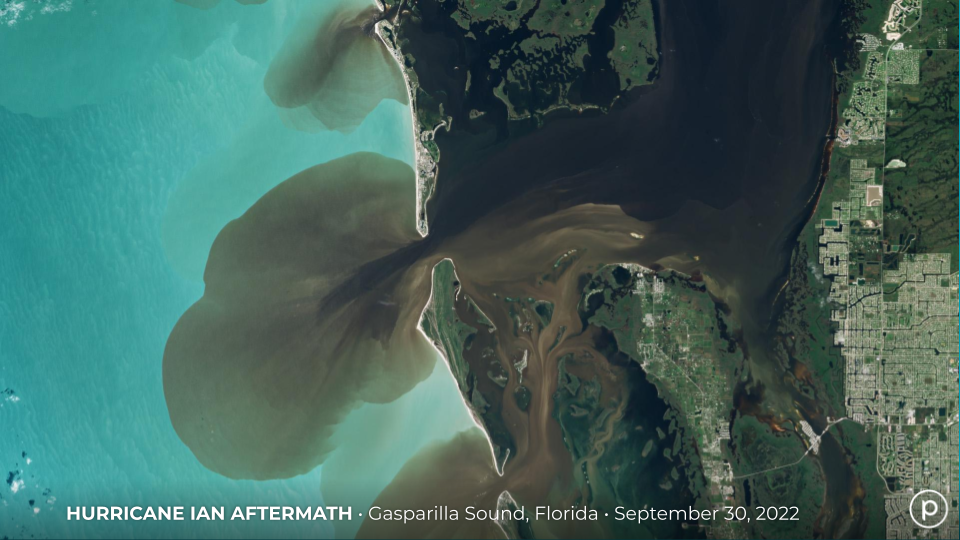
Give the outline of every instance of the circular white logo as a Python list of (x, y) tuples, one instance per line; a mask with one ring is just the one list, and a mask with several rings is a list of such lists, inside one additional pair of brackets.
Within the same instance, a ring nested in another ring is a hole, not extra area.
[[(930, 529), (938, 527), (946, 520), (949, 510), (948, 502), (944, 496), (935, 490), (926, 489), (919, 492), (914, 495), (910, 502), (909, 508), (910, 516), (914, 523), (920, 527), (926, 529)], [(919, 500), (919, 504), (920, 518), (919, 521), (915, 513), (914, 506), (920, 496), (926, 494), (933, 494), (942, 501), (942, 504), (931, 497), (925, 497)], [(942, 517), (934, 524), (930, 525), (925, 523), (939, 516), (942, 509)]]

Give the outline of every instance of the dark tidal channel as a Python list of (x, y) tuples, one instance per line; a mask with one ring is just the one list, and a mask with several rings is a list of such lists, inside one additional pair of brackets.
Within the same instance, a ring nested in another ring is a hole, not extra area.
[[(749, 285), (738, 290), (757, 322), (765, 322), (788, 261), (804, 206), (816, 185), (823, 145), (830, 123), (833, 67), (825, 50), (826, 32), (835, 11), (815, 1), (773, 5), (763, 2), (709, 3), (668, 1), (658, 6), (662, 56), (660, 77), (655, 84), (637, 90), (615, 104), (609, 114), (556, 112), (537, 130), (503, 137), (474, 126), (436, 135), (441, 151), (440, 179), (429, 209), (434, 242), (462, 231), (498, 207), (519, 199), (527, 199), (530, 218), (582, 203), (616, 204), (641, 221), (657, 220), (658, 232), (678, 242), (671, 249), (697, 255), (712, 275)], [(655, 247), (644, 258), (652, 260), (675, 254)]]
[[(418, 77), (449, 89), (455, 122), (453, 131), (436, 133), (441, 155), (438, 187), (428, 206), (431, 236), (365, 269), (352, 285), (373, 281), (425, 255), (507, 204), (517, 210), (510, 220), (534, 219), (569, 207), (589, 203), (619, 205), (626, 214), (654, 225), (650, 238), (638, 244), (635, 260), (651, 265), (663, 260), (680, 271), (702, 270), (731, 292), (726, 300), (743, 326), (743, 341), (752, 363), (766, 366), (772, 380), (763, 383), (771, 391), (794, 393), (782, 387), (782, 370), (771, 353), (770, 325), (777, 315), (774, 300), (784, 282), (799, 230), (809, 216), (808, 200), (818, 188), (824, 146), (832, 126), (833, 68), (830, 53), (839, 42), (837, 4), (822, 1), (774, 3), (759, 1), (719, 3), (672, 1), (656, 4), (661, 56), (658, 80), (617, 100), (609, 112), (553, 112), (541, 126), (506, 121), (503, 103), (477, 103), (475, 98), (455, 95), (467, 75), (450, 67), (477, 61), (456, 38), (457, 28), (427, 15), (411, 48), (424, 48), (418, 59)], [(841, 445), (829, 435), (822, 444), (828, 500), (848, 500), (855, 481)], [(825, 515), (820, 527), (826, 537), (848, 529), (842, 515)], [(489, 114), (475, 121), (464, 120), (466, 111), (477, 106)], [(603, 80), (605, 74), (592, 74), (593, 80)], [(474, 77), (474, 85), (491, 84)], [(590, 246), (556, 246), (560, 249)]]
[[(661, 56), (658, 80), (619, 99), (609, 112), (555, 112), (540, 127), (513, 122), (508, 129), (495, 112), (475, 122), (459, 122), (459, 129), (436, 134), (441, 156), (438, 188), (428, 208), (432, 236), (416, 250), (428, 250), (511, 202), (531, 219), (584, 203), (613, 204), (639, 220), (656, 223), (652, 239), (637, 246), (637, 259), (651, 264), (668, 258), (678, 270), (702, 269), (734, 292), (733, 304), (753, 363), (765, 363), (777, 374), (769, 343), (769, 327), (776, 314), (773, 300), (785, 279), (797, 236), (809, 213), (807, 203), (817, 187), (825, 141), (832, 124), (833, 70), (829, 50), (836, 47), (837, 5), (829, 2), (774, 3), (759, 1), (717, 3), (674, 1), (656, 4)], [(851, 473), (839, 445), (830, 437), (824, 444), (829, 499), (844, 499), (851, 488)], [(430, 32), (454, 31), (424, 22)], [(826, 534), (836, 531), (837, 523), (823, 523)], [(503, 112), (503, 105), (491, 104), (486, 110)], [(452, 77), (446, 66), (436, 79)], [(601, 80), (608, 74), (596, 73), (591, 80)], [(455, 49), (433, 54), (456, 55)], [(430, 65), (449, 66), (449, 61)]]

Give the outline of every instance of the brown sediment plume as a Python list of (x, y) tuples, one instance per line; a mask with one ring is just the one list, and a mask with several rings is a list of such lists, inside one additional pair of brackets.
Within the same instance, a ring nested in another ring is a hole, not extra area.
[[(549, 505), (560, 510), (578, 506), (614, 508), (617, 495), (599, 481), (590, 484), (586, 478), (601, 478), (598, 462), (614, 435), (612, 428), (622, 414), (627, 398), (625, 366), (616, 366), (595, 349), (596, 335), (583, 327), (578, 310), (583, 286), (580, 278), (611, 262), (629, 262), (652, 255), (632, 233), (649, 237), (649, 226), (630, 217), (614, 206), (582, 205), (531, 219), (515, 208), (505, 208), (440, 246), (438, 252), (456, 263), (456, 319), (476, 326), (478, 309), (495, 330), (482, 326), (462, 355), (470, 371), (477, 374), (476, 389), (484, 394), (486, 402), (496, 401), (494, 422), (486, 418), (468, 393), (464, 398), (493, 444), (501, 443), (499, 431), (507, 430), (514, 447), (498, 476), (488, 442), (459, 458), (459, 467), (484, 466), (483, 483), (454, 474), (460, 498), (468, 494), (493, 509), (500, 494), (506, 491), (530, 513), (535, 505)], [(566, 368), (587, 380), (597, 379), (601, 389), (599, 399), (612, 411), (589, 452), (575, 461), (571, 454), (556, 415), (560, 357), (570, 357)], [(607, 519), (593, 522), (568, 520), (554, 521), (538, 520), (529, 524), (538, 537), (599, 537), (625, 534)], [(396, 490), (418, 507), (450, 504), (450, 491), (413, 475), (395, 480)], [(455, 531), (442, 524), (416, 524), (412, 527), (392, 526), (389, 533), (414, 536), (479, 536), (478, 531)], [(554, 308), (548, 323), (536, 317), (528, 299), (550, 302)], [(527, 408), (521, 408), (513, 396), (521, 384), (530, 391), (531, 399)], [(382, 524), (364, 524), (360, 535), (375, 536), (386, 532)], [(502, 368), (509, 375), (500, 390), (488, 372)], [(384, 507), (403, 500), (385, 491), (380, 500)], [(448, 284), (434, 283), (434, 294), (445, 291)], [(517, 360), (521, 358), (527, 361), (519, 377)], [(458, 450), (450, 448), (443, 451), (455, 454)]]
[[(606, 264), (674, 260), (679, 246), (655, 233), (655, 226), (626, 215), (619, 207), (587, 204), (545, 213), (527, 198), (492, 213), (458, 236), (421, 241), (413, 228), (413, 204), (406, 195), (414, 177), (407, 165), (373, 154), (357, 154), (310, 169), (284, 182), (223, 230), (212, 248), (205, 274), (206, 295), (181, 318), (169, 340), (164, 362), (165, 390), (173, 423), (181, 438), (208, 468), (235, 478), (276, 478), (302, 473), (318, 465), (334, 447), (331, 436), (344, 415), (361, 402), (385, 402), (398, 398), (430, 373), (433, 356), (416, 326), (430, 293), (432, 267), (446, 257), (456, 262), (459, 296), (453, 307), (463, 321), (478, 321), (470, 302), (497, 328), (493, 341), (476, 340), (464, 357), (489, 400), (497, 400), (498, 429), (510, 436), (512, 448), (499, 475), (487, 440), (471, 435), (425, 450), (393, 482), (381, 497), (385, 509), (403, 492), (402, 502), (421, 507), (461, 504), (494, 510), (504, 490), (521, 505), (549, 505), (555, 508), (616, 506), (617, 493), (601, 482), (587, 482), (605, 474), (600, 464), (629, 396), (626, 368), (611, 361), (595, 348), (599, 337), (579, 319), (584, 277)], [(597, 380), (602, 407), (611, 411), (588, 452), (574, 458), (556, 415), (560, 357), (568, 357), (565, 370), (585, 380)], [(541, 536), (586, 537), (626, 534), (609, 521), (538, 521), (530, 526)], [(391, 523), (391, 536), (485, 536), (500, 527), (489, 521), (461, 529), (442, 523), (404, 527)], [(432, 462), (459, 481), (442, 489), (417, 475)], [(493, 358), (508, 375), (498, 386), (488, 374)], [(530, 392), (530, 403), (522, 409), (514, 397), (521, 384)], [(550, 317), (539, 315), (528, 299), (551, 304)], [(376, 535), (380, 525), (365, 523), (360, 535)], [(528, 302), (521, 307), (507, 298)]]
[(205, 466), (228, 477), (261, 479), (293, 476), (314, 469), (331, 449), (328, 439), (334, 427), (350, 410), (363, 402), (389, 402), (406, 393), (433, 371), (433, 356), (415, 328), (419, 312), (429, 293), (428, 267), (419, 264), (386, 270), (377, 278), (335, 303), (324, 300), (361, 267), (420, 239), (414, 228), (413, 202), (408, 196), (414, 173), (407, 164), (375, 154), (359, 153), (305, 170), (270, 191), (241, 217), (227, 225), (214, 242), (204, 276), (205, 295), (184, 314), (171, 333), (163, 358), (164, 392), (175, 431)]
[[(465, 191), (451, 190), (436, 202), (453, 219), (439, 220), (421, 255), (393, 268), (384, 260), (411, 243), (408, 238), (380, 250), (363, 247), (369, 238), (342, 233), (339, 222), (301, 234), (297, 227), (275, 230), (260, 243), (294, 238), (283, 250), (311, 249), (318, 242), (330, 242), (332, 259), (360, 244), (363, 254), (350, 257), (340, 273), (316, 263), (282, 276), (285, 265), (267, 264), (269, 289), (248, 309), (244, 299), (260, 286), (243, 276), (264, 273), (208, 269), (208, 297), (189, 312), (173, 333), (165, 362), (180, 370), (165, 382), (177, 431), (204, 462), (216, 470), (267, 478), (291, 473), (282, 461), (295, 461), (295, 470), (306, 470), (329, 450), (327, 435), (343, 412), (362, 399), (387, 399), (415, 379), (405, 370), (405, 351), (418, 341), (405, 333), (415, 327), (432, 265), (444, 256), (455, 260), (463, 294), (471, 297), (506, 337), (491, 346), (510, 377), (499, 395), (504, 427), (515, 444), (499, 476), (485, 440), (459, 441), (424, 451), (382, 496), (383, 504), (454, 505), (450, 490), (458, 489), (456, 503), (477, 499), (491, 506), (506, 489), (521, 503), (532, 501), (564, 508), (609, 496), (586, 485), (579, 464), (595, 478), (602, 447), (575, 459), (568, 451), (555, 415), (559, 356), (574, 355), (567, 369), (583, 379), (596, 375), (602, 397), (615, 415), (621, 414), (623, 369), (605, 359), (577, 316), (582, 287), (578, 278), (607, 263), (638, 262), (652, 268), (657, 263), (685, 272), (701, 268), (722, 291), (745, 292), (751, 279), (768, 284), (771, 262), (767, 229), (781, 230), (782, 216), (795, 215), (772, 204), (766, 188), (781, 166), (807, 171), (805, 154), (795, 158), (783, 150), (805, 140), (794, 119), (779, 120), (778, 110), (800, 117), (807, 107), (753, 107), (756, 91), (744, 92), (741, 84), (702, 95), (684, 90), (703, 87), (698, 76), (666, 80), (659, 95), (679, 96), (670, 102), (652, 95), (650, 109), (635, 109), (623, 124), (555, 132), (549, 146), (553, 156), (570, 155), (585, 160), (538, 159), (535, 136), (518, 142), (515, 160), (486, 159)], [(288, 123), (302, 129), (353, 129), (384, 95), (376, 80), (405, 100), (400, 73), (379, 45), (372, 51), (366, 41), (376, 12), (344, 11), (323, 24), (309, 16), (276, 57), (263, 84)], [(688, 126), (673, 114), (688, 112), (728, 127), (726, 141), (745, 132), (744, 155), (764, 155), (766, 160), (742, 160), (716, 136), (691, 137), (656, 126)], [(502, 300), (506, 296), (549, 301), (555, 306), (551, 322), (514, 333), (514, 316)], [(540, 523), (537, 536), (595, 537), (607, 533), (601, 524)], [(564, 202), (538, 210), (530, 198), (489, 215), (489, 210), (548, 182), (542, 193)], [(531, 389), (530, 405), (521, 410), (512, 398), (520, 383), (513, 363), (521, 349), (527, 353), (522, 383)], [(641, 224), (614, 207), (585, 205), (561, 209), (563, 204), (615, 201), (658, 223)], [(411, 536), (484, 536), (486, 531), (418, 528)], [(721, 109), (749, 111), (752, 122), (719, 122), (710, 114)], [(749, 313), (755, 294), (744, 299), (722, 294), (737, 314)], [(795, 97), (808, 95), (804, 87), (774, 73)], [(353, 202), (342, 199), (331, 212), (350, 217)], [(696, 194), (674, 194), (663, 185), (682, 185)], [(697, 56), (687, 56), (673, 65), (699, 65)], [(484, 191), (504, 194), (489, 201), (479, 201)], [(654, 136), (637, 138), (645, 121)], [(407, 534), (393, 522), (387, 536)], [(573, 169), (597, 172), (560, 178)], [(488, 363), (472, 365), (483, 379)], [(435, 461), (442, 473), (425, 479)], [(396, 378), (401, 383), (384, 391), (380, 386)], [(596, 444), (608, 444), (611, 434), (605, 431)], [(556, 264), (567, 253), (576, 253), (569, 263)], [(659, 203), (677, 212), (651, 211)], [(781, 199), (790, 201), (798, 194), (788, 189)], [(377, 222), (381, 217), (365, 210), (366, 219)], [(357, 67), (372, 69), (373, 77), (357, 72)], [(368, 359), (364, 343), (378, 352)], [(388, 231), (389, 222), (367, 234)], [(240, 375), (233, 374), (231, 361), (240, 365)], [(709, 163), (709, 167), (685, 167), (689, 163)], [(758, 400), (748, 408), (763, 411)], [(380, 54), (387, 70), (379, 70)], [(782, 176), (796, 180), (802, 173)]]
[(503, 533), (494, 520), (466, 520), (465, 508), (472, 506), (479, 510), (495, 511), (503, 480), (493, 469), (485, 436), (479, 429), (472, 429), (457, 434), (449, 441), (429, 445), (408, 461), (394, 479), (375, 501), (374, 505), (388, 510), (427, 510), (445, 506), (458, 512), (458, 520), (431, 520), (406, 522), (383, 519), (382, 512), (375, 513), (380, 519), (366, 518), (356, 538), (504, 538)]
[(314, 6), (313, 15), (307, 15), (286, 40), (270, 65), (264, 81), (264, 88), (274, 104), (281, 108), (281, 117), (289, 126), (306, 131), (327, 129), (352, 132), (383, 99), (391, 99), (407, 104), (407, 94), (402, 74), (397, 64), (372, 28), (382, 14), (377, 6), (338, 5), (337, 12), (331, 15)]

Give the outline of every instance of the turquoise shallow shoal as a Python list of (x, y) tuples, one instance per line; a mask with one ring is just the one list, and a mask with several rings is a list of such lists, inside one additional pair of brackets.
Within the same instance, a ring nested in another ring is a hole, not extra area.
[[(204, 469), (177, 437), (168, 419), (162, 388), (161, 361), (166, 338), (178, 318), (204, 291), (198, 277), (207, 256), (203, 243), (179, 249), (178, 238), (163, 238), (164, 224), (183, 217), (169, 206), (177, 191), (198, 194), (187, 206), (208, 241), (228, 221), (238, 216), (274, 185), (300, 170), (363, 149), (411, 162), (410, 111), (398, 102), (384, 101), (353, 134), (296, 132), (283, 125), (261, 87), (267, 64), (303, 8), (295, 2), (271, 1), (261, 6), (243, 6), (228, 0), (205, 12), (172, 2), (28, 1), (20, 14), (0, 13), (0, 324), (0, 475), (0, 537), (162, 537), (330, 537), (335, 532), (329, 523), (161, 522), (67, 523), (66, 506), (89, 505), (321, 505), (320, 470), (289, 480), (259, 482), (230, 480)], [(429, 380), (395, 404), (370, 407), (348, 418), (349, 433), (363, 433), (364, 427), (392, 417), (405, 436), (366, 473), (371, 497), (390, 480), (405, 460), (425, 443), (471, 425), (447, 373), (440, 367)]]

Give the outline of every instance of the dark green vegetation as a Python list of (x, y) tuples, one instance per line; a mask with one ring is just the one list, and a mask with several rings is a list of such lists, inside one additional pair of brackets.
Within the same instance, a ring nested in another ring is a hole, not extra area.
[[(562, 427), (566, 444), (576, 462), (590, 455), (596, 444), (594, 438), (599, 437), (615, 409), (605, 407), (605, 403), (600, 401), (602, 389), (598, 377), (593, 377), (582, 380), (576, 375), (567, 370), (567, 364), (575, 361), (574, 355), (570, 354), (560, 358), (558, 362), (559, 375), (557, 389), (554, 395), (557, 419)], [(585, 503), (591, 504), (593, 499), (588, 499)]]
[[(809, 219), (800, 231), (797, 245), (792, 255), (787, 281), (778, 299), (780, 311), (775, 326), (775, 351), (783, 367), (792, 375), (790, 382), (802, 393), (812, 399), (819, 399), (822, 413), (840, 416), (843, 410), (844, 391), (843, 387), (844, 365), (839, 348), (833, 344), (836, 325), (830, 321), (831, 304), (823, 301), (831, 290), (831, 281), (826, 278), (818, 262), (820, 233), (816, 226), (821, 223), (833, 225), (833, 212), (838, 203), (850, 197), (851, 158), (866, 159), (868, 167), (882, 167), (883, 149), (878, 145), (844, 146), (832, 139), (824, 147), (823, 167), (819, 191), (811, 199)], [(843, 55), (845, 61), (837, 66), (847, 68), (838, 74), (834, 113), (838, 124), (844, 121), (844, 113), (857, 104), (856, 96), (864, 94), (864, 89), (854, 87), (854, 82), (863, 82), (863, 73), (874, 73), (869, 67), (873, 61), (867, 52), (858, 52), (861, 44), (845, 41), (845, 49), (835, 52)], [(856, 227), (850, 258), (851, 276), (873, 275), (876, 280), (879, 276), (881, 257), (876, 243), (880, 230)], [(843, 4), (846, 10), (844, 30), (850, 36), (858, 36), (862, 30), (879, 28), (884, 18), (886, 2), (855, 1)], [(836, 124), (832, 129), (834, 137), (838, 128)]]
[[(515, 442), (505, 425), (501, 414), (504, 393), (509, 377), (496, 352), (498, 346), (494, 327), (490, 321), (467, 295), (460, 295), (460, 284), (451, 259), (444, 259), (433, 268), (433, 290), (430, 301), (424, 310), (420, 325), (424, 333), (445, 356), (462, 395), (475, 417), (479, 419), (490, 438), (497, 466), (500, 471), (509, 457), (516, 454)], [(487, 372), (477, 373), (463, 355), (475, 348), (479, 351), (479, 358)], [(518, 389), (515, 394), (517, 406), (524, 411), (529, 404), (529, 391), (523, 392)]]
[(776, 432), (753, 416), (745, 416), (735, 419), (732, 435), (733, 444), (737, 458), (735, 465), (743, 479), (739, 481), (751, 500), (743, 502), (753, 508), (757, 506), (798, 507), (797, 520), (752, 520), (751, 524), (758, 536), (766, 538), (813, 538), (818, 514), (823, 501), (825, 485), (824, 476), (816, 460), (804, 456), (804, 448), (795, 432), (789, 431)]
[[(921, 6), (920, 14), (911, 14), (903, 21), (908, 24), (914, 24), (909, 32), (904, 34), (899, 42), (904, 43), (906, 49), (950, 50), (956, 51), (960, 42), (958, 38), (958, 3), (952, 0), (903, 0), (904, 4), (916, 4)], [(882, 22), (888, 15), (888, 9), (895, 0), (888, 0), (881, 2), (871, 2), (873, 15)]]
[[(820, 432), (825, 417), (855, 417), (861, 422), (877, 391), (887, 396), (913, 393), (896, 383), (912, 363), (924, 363), (923, 342), (893, 337), (909, 330), (910, 297), (900, 292), (894, 274), (906, 263), (915, 265), (915, 254), (950, 253), (950, 272), (957, 271), (957, 51), (948, 49), (957, 47), (956, 3), (933, 1), (916, 2), (896, 0), (906, 11), (891, 10), (892, 1), (859, 2), (850, 18), (860, 44), (838, 77), (837, 138), (827, 145), (821, 187), (795, 250), (787, 284), (781, 293), (775, 340), (777, 354), (790, 375), (801, 414)], [(878, 430), (845, 421), (831, 429), (842, 459), (849, 463), (854, 477), (840, 481), (847, 493), (841, 496), (830, 484), (839, 484), (828, 468), (838, 461), (821, 459), (828, 487), (817, 527), (850, 512), (847, 526), (868, 537), (905, 533), (885, 530), (888, 518), (898, 523), (899, 501), (883, 499), (890, 492), (878, 472)], [(887, 451), (902, 463), (914, 459), (909, 450)], [(954, 346), (936, 339), (941, 350), (955, 350), (955, 325), (952, 331)], [(877, 374), (887, 388), (877, 388), (868, 375)], [(932, 301), (918, 310), (940, 313)], [(922, 339), (933, 340), (935, 329), (930, 324)], [(901, 364), (883, 375), (882, 355), (886, 364)], [(940, 269), (930, 262), (926, 273), (935, 274)], [(942, 390), (939, 385), (925, 393), (931, 397)], [(910, 280), (923, 282), (914, 269)], [(892, 490), (902, 478), (887, 481)], [(934, 299), (942, 292), (926, 288)], [(886, 424), (885, 412), (875, 420)]]
[[(537, 117), (557, 108), (607, 107), (619, 93), (649, 82), (656, 76), (659, 61), (652, 3), (648, 0), (571, 0), (543, 1), (461, 0), (433, 6), (421, 1), (411, 6), (410, 18), (424, 17), (433, 21), (440, 13), (431, 13), (434, 9), (447, 15), (462, 29), (463, 43), (469, 55), (484, 61), (470, 66), (464, 77), (463, 99), (472, 118), (487, 113), (500, 113), (483, 104), (493, 95), (503, 103), (510, 119)], [(425, 126), (433, 126), (451, 110), (459, 97), (421, 87), (418, 97), (418, 113)], [(410, 26), (405, 20), (401, 28), (401, 38)], [(418, 67), (414, 62), (410, 67), (416, 72)]]
[[(545, 2), (530, 0), (422, 0), (388, 4), (377, 31), (400, 65), (407, 82), (415, 121), (417, 182), (417, 228), (424, 237), (429, 233), (427, 204), (434, 197), (441, 151), (437, 136), (440, 131), (477, 138), (483, 147), (506, 139), (512, 131), (523, 133), (538, 128), (550, 111), (599, 109), (604, 111), (631, 89), (655, 81), (660, 68), (656, 14), (651, 0), (562, 0)], [(448, 173), (456, 173), (456, 164), (444, 167)]]
[(425, 0), (390, 4), (384, 15), (389, 21), (379, 26), (379, 33), (400, 64), (408, 85), (415, 117), (418, 230), (425, 236), (429, 230), (427, 204), (435, 195), (440, 149), (436, 138), (439, 130), (474, 135), (485, 133), (481, 138), (485, 147), (491, 140), (502, 141), (517, 127), (520, 133), (540, 126), (550, 111), (598, 109), (605, 110), (632, 88), (651, 83), (658, 75), (660, 59), (654, 8), (651, 0), (560, 0), (545, 2), (530, 0), (459, 0), (455, 1)]
[[(845, 414), (844, 362), (834, 342), (832, 288), (880, 286), (883, 258), (883, 199), (878, 182), (885, 163), (886, 76), (905, 86), (914, 74), (906, 61), (889, 73), (879, 44), (850, 57), (863, 68), (838, 97), (837, 110), (847, 146), (827, 144), (821, 186), (799, 214), (814, 185), (829, 88), (819, 40), (810, 31), (786, 40), (771, 35), (758, 58), (751, 58), (753, 33), (796, 23), (759, 15), (757, 9), (702, 11), (689, 25), (678, 3), (669, 35), (676, 41), (660, 82), (609, 115), (565, 113), (544, 117), (556, 108), (606, 108), (631, 87), (660, 72), (651, 42), (629, 36), (650, 29), (644, 4), (613, 2), (442, 2), (425, 0), (402, 8), (387, 40), (397, 50), (410, 81), (422, 144), (435, 162), (442, 142), (451, 188), (438, 190), (434, 204), (446, 212), (429, 238), (410, 247), (402, 237), (392, 247), (346, 265), (343, 273), (366, 271), (321, 307), (299, 297), (291, 304), (331, 318), (359, 313), (350, 303), (357, 297), (374, 314), (386, 313), (370, 347), (377, 352), (402, 308), (427, 304), (420, 327), (445, 356), (463, 398), (489, 437), (498, 472), (474, 487), (488, 496), (509, 490), (522, 504), (665, 507), (759, 504), (799, 506), (804, 535), (837, 536), (875, 530), (883, 515), (882, 498), (863, 496), (871, 448), (868, 438), (835, 434), (844, 426), (830, 421)], [(401, 277), (394, 270), (421, 260), (433, 264), (445, 257), (456, 259), (462, 284), (449, 259), (438, 263), (432, 274), (414, 265), (406, 277), (433, 275), (433, 299), (394, 297)], [(763, 523), (708, 531), (715, 536), (798, 536), (794, 523)], [(818, 262), (820, 233), (843, 229), (845, 251), (826, 258), (843, 271), (827, 280)], [(624, 260), (668, 261), (695, 276), (605, 263)], [(797, 233), (802, 238), (788, 273), (782, 257)], [(878, 28), (874, 10), (853, 18)], [(782, 56), (799, 62), (768, 70)], [(674, 537), (683, 530), (638, 531)], [(563, 535), (587, 537), (582, 530), (563, 528)], [(864, 347), (867, 362), (875, 362), (877, 352)], [(422, 204), (433, 188), (419, 185)], [(702, 13), (730, 17), (729, 26)], [(709, 294), (722, 293), (732, 309)], [(710, 292), (696, 272), (710, 277)]]
[[(704, 484), (695, 453), (679, 455), (683, 444), (693, 444), (681, 427), (676, 412), (666, 406), (640, 366), (618, 351), (611, 335), (603, 333), (605, 359), (596, 359), (588, 355), (578, 358), (571, 354), (560, 358), (558, 386), (554, 394), (555, 418), (561, 425), (565, 445), (573, 459), (576, 472), (585, 487), (576, 503), (611, 512), (616, 505), (631, 508), (652, 507), (662, 509), (679, 508), (686, 504), (702, 507), (702, 501), (691, 499), (690, 493)], [(676, 523), (669, 524), (620, 522), (611, 524), (620, 535), (664, 537), (677, 535)], [(618, 388), (602, 388), (601, 374), (612, 369), (617, 373)], [(697, 534), (696, 528), (690, 528), (686, 534)]]
[(895, 268), (905, 253), (951, 253), (951, 272), (958, 271), (958, 158), (957, 153), (958, 127), (958, 56), (956, 51), (930, 51), (911, 51), (918, 57), (920, 85), (891, 85), (888, 100), (889, 113), (887, 123), (886, 162), (897, 159), (905, 163), (905, 167), (893, 168), (888, 166), (884, 172), (884, 218), (885, 266)]
[[(877, 474), (877, 439), (876, 428), (861, 425), (850, 422), (845, 422), (836, 426), (838, 440), (844, 448), (851, 449), (849, 457), (856, 476), (862, 484), (859, 489), (853, 494), (856, 499), (861, 499), (863, 507), (871, 510), (883, 508), (884, 504), (883, 498), (887, 491), (887, 487), (882, 477)], [(879, 518), (879, 513), (877, 519), (868, 519), (862, 536), (866, 538), (882, 538), (886, 535), (885, 526), (885, 520)]]
[(526, 386), (520, 385), (514, 392), (514, 397), (518, 408), (522, 411), (526, 411), (529, 407), (531, 398), (531, 394), (530, 390)]
[[(792, 374), (791, 381), (801, 393), (812, 399), (817, 397), (822, 398), (825, 410), (841, 410), (843, 399), (843, 361), (838, 348), (833, 345), (833, 330), (829, 316), (829, 307), (821, 300), (829, 293), (830, 283), (817, 268), (816, 249), (811, 262), (807, 242), (802, 242), (793, 255), (787, 286), (782, 293), (783, 301), (775, 337), (775, 352), (783, 367)], [(803, 237), (812, 236), (815, 243), (812, 226), (809, 231), (805, 229)]]
[[(727, 465), (730, 418), (733, 410), (732, 390), (742, 369), (743, 356), (731, 334), (731, 324), (725, 306), (710, 295), (702, 282), (672, 271), (652, 272), (636, 265), (606, 266), (593, 275), (584, 288), (579, 310), (582, 321), (599, 330), (596, 348), (612, 363), (639, 367), (655, 386), (660, 397), (671, 409), (663, 416), (669, 423), (667, 432), (659, 431), (655, 439), (650, 433), (644, 446), (640, 434), (631, 433), (630, 424), (614, 420), (614, 440), (606, 444), (610, 457), (621, 455), (610, 450), (618, 445), (633, 445), (643, 459), (655, 449), (672, 464), (658, 485), (663, 489), (671, 489), (683, 473), (699, 508), (704, 509), (732, 505), (731, 470)], [(597, 429), (572, 431), (561, 413), (560, 418), (569, 437), (567, 442), (576, 458), (583, 453), (580, 447), (597, 447)], [(602, 467), (604, 463), (619, 464), (623, 461), (601, 459), (599, 469), (615, 487), (619, 502), (628, 487), (619, 485), (619, 466)], [(557, 396), (558, 411), (567, 412), (568, 402), (563, 389), (574, 396), (578, 380), (565, 378), (563, 368)], [(742, 530), (734, 523), (714, 524), (714, 536), (742, 536)], [(604, 425), (608, 410), (591, 413), (590, 426)], [(580, 396), (587, 399), (594, 394), (589, 381), (584, 381)], [(590, 408), (574, 402), (571, 415)]]

